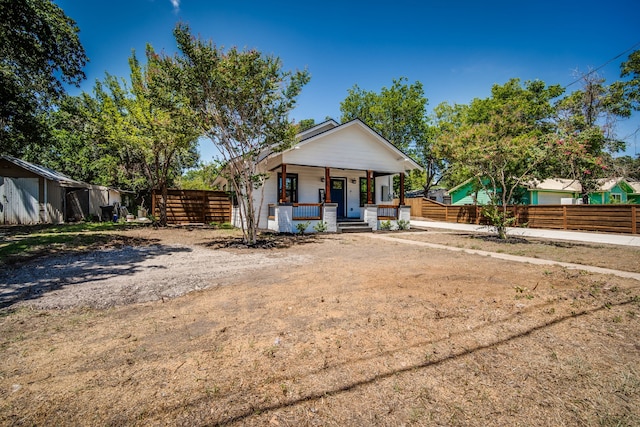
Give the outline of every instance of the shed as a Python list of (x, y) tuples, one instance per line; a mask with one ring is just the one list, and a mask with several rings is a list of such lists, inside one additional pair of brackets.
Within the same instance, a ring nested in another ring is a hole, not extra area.
[(119, 191), (111, 188), (89, 184), (75, 180), (61, 173), (48, 168), (3, 154), (0, 158), (0, 224), (26, 224), (49, 223), (55, 224), (86, 219), (93, 215), (100, 217), (101, 211), (100, 206), (121, 203), (121, 195)]

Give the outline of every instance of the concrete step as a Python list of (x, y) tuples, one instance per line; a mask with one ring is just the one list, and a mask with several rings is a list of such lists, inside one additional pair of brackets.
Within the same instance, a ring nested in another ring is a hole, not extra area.
[(364, 221), (357, 221), (351, 220), (349, 221), (341, 221), (337, 223), (337, 231), (340, 233), (355, 233), (368, 232), (372, 232), (372, 228)]

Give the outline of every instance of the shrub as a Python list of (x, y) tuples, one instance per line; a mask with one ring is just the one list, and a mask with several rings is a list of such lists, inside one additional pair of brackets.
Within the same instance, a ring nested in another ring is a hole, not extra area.
[(296, 224), (297, 234), (302, 235), (304, 234), (306, 229), (308, 228), (311, 222), (309, 221), (305, 221), (307, 222)]
[(410, 221), (401, 219), (397, 221), (397, 225), (399, 230), (408, 230), (410, 225)]
[(323, 221), (319, 221), (321, 222), (316, 223), (313, 228), (317, 233), (326, 232), (327, 230), (327, 223)]

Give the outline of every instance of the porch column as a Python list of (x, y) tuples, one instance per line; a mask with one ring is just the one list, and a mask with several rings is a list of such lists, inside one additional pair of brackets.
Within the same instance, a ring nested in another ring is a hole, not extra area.
[(367, 183), (367, 204), (373, 204), (372, 193), (372, 186), (371, 177), (372, 173), (371, 169), (366, 171)]
[(330, 180), (330, 169), (329, 167), (325, 167), (325, 203), (332, 203), (331, 198), (331, 194), (330, 189), (331, 191)]
[(405, 194), (404, 189), (405, 181), (405, 177), (404, 170), (400, 175), (400, 181), (399, 188), (400, 186), (399, 193), (399, 205), (402, 206), (405, 204)]
[(280, 203), (285, 203), (287, 202), (286, 189), (286, 164), (283, 163), (281, 166), (281, 177), (282, 181), (280, 199)]

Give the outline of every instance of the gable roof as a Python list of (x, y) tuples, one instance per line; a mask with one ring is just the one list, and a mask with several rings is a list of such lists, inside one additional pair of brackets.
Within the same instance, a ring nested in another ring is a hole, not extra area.
[(1, 155), (0, 159), (10, 162), (19, 167), (49, 180), (57, 182), (64, 187), (89, 187), (89, 184), (75, 180), (62, 173), (46, 167), (28, 162), (8, 155)]
[(630, 194), (640, 194), (640, 181), (626, 181), (633, 190), (633, 193)]
[[(376, 150), (380, 153), (385, 153), (391, 162), (403, 162), (403, 170), (410, 170), (415, 169), (422, 170), (422, 167), (413, 159), (375, 131), (361, 120), (356, 118), (348, 122), (338, 125), (335, 121), (330, 120), (299, 134), (299, 142), (289, 149), (276, 153), (272, 153), (265, 158), (273, 158), (278, 156), (282, 159), (289, 157), (296, 159), (301, 157), (299, 153), (310, 151), (309, 147), (314, 146), (318, 143), (329, 141), (334, 136), (342, 132), (347, 133), (353, 130), (357, 130), (363, 133), (367, 136), (366, 144), (373, 142), (375, 145), (371, 151)], [(341, 158), (341, 152), (336, 152), (335, 157), (336, 161), (335, 165), (328, 164), (324, 165), (318, 164), (309, 164), (309, 166), (325, 166), (349, 169), (348, 160)], [(376, 169), (373, 165), (370, 169)], [(354, 166), (353, 169), (359, 169)]]
[(296, 141), (301, 141), (307, 139), (341, 125), (333, 119), (329, 119), (306, 130), (298, 133), (296, 136)]
[(613, 177), (615, 178), (608, 178), (600, 179), (597, 181), (599, 188), (598, 186), (597, 192), (604, 192), (612, 190), (615, 186), (622, 182), (626, 183), (627, 182), (623, 179), (625, 178), (617, 177)]

